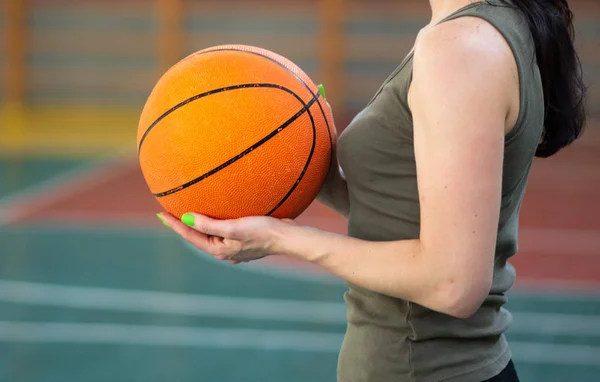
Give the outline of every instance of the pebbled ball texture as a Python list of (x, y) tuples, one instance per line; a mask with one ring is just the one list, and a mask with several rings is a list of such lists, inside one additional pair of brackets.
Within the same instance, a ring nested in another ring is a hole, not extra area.
[(249, 46), (229, 45), (210, 48), (188, 56), (168, 70), (157, 83), (146, 103), (140, 118), (137, 137), (139, 161), (142, 172), (150, 190), (165, 209), (178, 217), (187, 212), (195, 212), (222, 219), (256, 215), (269, 215), (280, 218), (295, 218), (309, 206), (321, 188), (327, 175), (335, 140), (334, 124), (330, 108), (319, 92), (318, 88), (304, 72), (292, 62), (270, 51)]

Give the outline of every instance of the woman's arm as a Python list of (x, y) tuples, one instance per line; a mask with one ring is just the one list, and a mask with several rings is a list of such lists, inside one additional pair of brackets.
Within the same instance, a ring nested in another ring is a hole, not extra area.
[(171, 216), (166, 216), (167, 220), (179, 234), (199, 248), (222, 260), (245, 261), (260, 257), (263, 253), (288, 255), (318, 264), (343, 279), (370, 290), (411, 301), (437, 311), (458, 317), (468, 317), (477, 310), (489, 292), (491, 286), (501, 195), (504, 135), (511, 102), (515, 94), (515, 64), (510, 48), (494, 28), (478, 19), (460, 19), (426, 31), (420, 36), (415, 53), (413, 81), (410, 92), (410, 103), (414, 121), (414, 139), (421, 212), (421, 234), (419, 239), (387, 242), (370, 242), (324, 232), (292, 223), (264, 217), (254, 217), (220, 222), (200, 215), (183, 218), (185, 223), (195, 228), (186, 227)]
[(291, 227), (282, 228), (282, 252), (317, 263), (340, 277), (371, 290), (412, 301), (441, 312), (460, 317), (468, 316), (477, 310), (491, 287), (500, 206), (505, 126), (512, 99), (518, 92), (518, 83), (515, 79), (516, 65), (508, 44), (492, 26), (478, 19), (460, 19), (424, 32), (420, 37), (415, 52), (410, 101), (414, 124), (414, 140), (421, 213), (421, 232), (419, 240), (373, 243), (339, 237), (309, 229), (296, 230)]

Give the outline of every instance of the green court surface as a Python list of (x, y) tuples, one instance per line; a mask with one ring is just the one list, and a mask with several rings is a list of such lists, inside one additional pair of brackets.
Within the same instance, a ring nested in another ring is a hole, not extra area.
[(77, 161), (66, 159), (56, 159), (42, 158), (38, 159), (16, 158), (0, 158), (0, 199), (11, 194), (18, 194), (18, 191), (28, 188), (32, 186), (41, 184), (46, 181), (75, 168), (81, 165), (82, 161)]
[[(167, 229), (158, 224), (153, 228), (122, 228), (91, 222), (87, 225), (67, 223), (43, 224), (34, 221), (26, 225), (0, 225), (0, 381), (38, 382), (71, 381), (160, 381), (279, 382), (334, 381), (338, 350), (345, 330), (343, 296), (345, 288), (341, 281), (317, 276), (259, 271), (256, 267), (223, 265), (195, 252)], [(514, 324), (508, 336), (522, 381), (600, 381), (600, 295), (562, 291), (538, 291), (518, 290), (509, 295), (509, 308), (514, 312)], [(0, 192), (3, 197), (70, 170), (81, 163), (65, 161), (10, 160), (0, 160)]]

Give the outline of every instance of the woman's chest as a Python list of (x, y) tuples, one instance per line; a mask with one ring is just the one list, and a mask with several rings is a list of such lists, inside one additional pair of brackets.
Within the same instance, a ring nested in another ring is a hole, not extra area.
[(380, 175), (389, 177), (399, 172), (405, 173), (407, 168), (414, 168), (413, 124), (408, 102), (408, 88), (410, 84), (411, 67), (406, 66), (401, 69), (385, 83), (365, 109), (359, 113), (339, 137), (337, 148), (337, 156), (349, 183), (356, 181), (372, 180)]

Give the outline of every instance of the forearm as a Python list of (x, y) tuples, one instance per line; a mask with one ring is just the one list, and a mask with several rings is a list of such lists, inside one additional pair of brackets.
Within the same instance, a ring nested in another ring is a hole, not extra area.
[(335, 275), (363, 288), (394, 297), (414, 302), (440, 312), (455, 315), (464, 315), (456, 311), (455, 298), (460, 298), (453, 284), (450, 271), (443, 265), (433, 261), (426, 254), (420, 240), (408, 240), (388, 242), (370, 242), (329, 233), (306, 227), (291, 226), (281, 233), (281, 248), (280, 253), (306, 260), (319, 265)]

